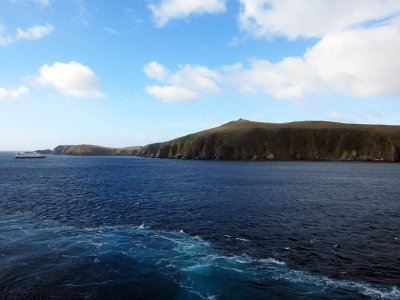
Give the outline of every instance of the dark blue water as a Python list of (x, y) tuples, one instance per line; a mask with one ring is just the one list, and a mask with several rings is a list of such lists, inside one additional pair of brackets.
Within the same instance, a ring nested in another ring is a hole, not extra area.
[(310, 299), (400, 299), (400, 164), (358, 163), (181, 161), (175, 160), (141, 159), (130, 157), (81, 157), (55, 156), (34, 160), (15, 160), (12, 153), (2, 152), (0, 156), (0, 298), (13, 299)]

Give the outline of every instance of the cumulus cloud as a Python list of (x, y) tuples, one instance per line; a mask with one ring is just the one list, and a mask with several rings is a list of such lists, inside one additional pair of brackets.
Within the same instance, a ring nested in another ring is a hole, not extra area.
[(48, 85), (52, 86), (62, 93), (66, 95), (78, 98), (103, 98), (106, 96), (100, 91), (101, 85), (100, 80), (90, 68), (77, 62), (72, 61), (68, 63), (57, 62), (50, 66), (46, 64), (41, 67), (39, 71), (40, 75), (36, 78), (38, 83), (42, 85)]
[(301, 58), (286, 58), (280, 62), (273, 64), (266, 60), (261, 60), (253, 59), (250, 63), (250, 67), (246, 68), (241, 64), (230, 66), (224, 68), (228, 81), (242, 93), (247, 95), (268, 94), (277, 99), (288, 99), (300, 104), (299, 99), (303, 98), (306, 92), (316, 92), (315, 88), (322, 89), (320, 80), (316, 74), (311, 73), (309, 68), (305, 61)]
[(158, 80), (159, 81), (163, 81), (166, 77), (168, 72), (163, 65), (160, 64), (154, 61), (145, 66), (144, 68), (144, 72), (149, 78)]
[(239, 20), (241, 28), (256, 37), (265, 37), (284, 36), (290, 39), (301, 37), (320, 39), (301, 56), (287, 57), (277, 62), (254, 58), (246, 65), (239, 63), (221, 67), (214, 70), (198, 65), (180, 65), (178, 71), (172, 72), (156, 62), (149, 63), (144, 69), (146, 76), (164, 83), (166, 90), (161, 86), (148, 87), (147, 92), (161, 99), (164, 91), (170, 95), (175, 95), (183, 88), (194, 93), (186, 96), (189, 101), (207, 94), (220, 93), (222, 84), (227, 88), (233, 88), (246, 95), (270, 95), (277, 99), (287, 99), (301, 106), (306, 95), (347, 95), (360, 98), (383, 96), (400, 95), (400, 21), (400, 0), (295, 0), (239, 0), (241, 4)]
[(151, 10), (153, 14), (154, 20), (157, 26), (161, 27), (167, 24), (170, 19), (184, 18), (189, 16), (193, 14), (216, 13), (220, 13), (226, 11), (225, 0), (161, 0), (156, 4), (151, 4), (148, 6)]
[(182, 87), (170, 86), (150, 86), (146, 87), (146, 92), (155, 97), (160, 99), (164, 102), (174, 103), (175, 102), (182, 102), (189, 101), (197, 99), (199, 95), (192, 91), (188, 89)]
[(290, 57), (276, 63), (272, 63), (266, 60), (253, 59), (247, 69), (240, 64), (228, 67), (224, 70), (229, 79), (243, 93), (250, 94), (265, 93), (279, 99), (301, 99), (307, 94), (346, 94), (361, 98), (374, 96), (393, 95), (400, 94), (400, 41), (400, 17), (391, 20), (387, 25), (370, 28), (359, 28), (344, 30), (335, 33), (327, 34), (314, 46), (307, 51), (303, 57)]
[[(303, 99), (308, 95), (346, 95), (359, 98), (400, 95), (400, 17), (395, 17), (378, 26), (368, 27), (357, 27), (326, 34), (302, 56), (294, 57), (288, 57), (273, 63), (264, 59), (251, 59), (248, 66), (238, 63), (213, 70), (203, 66), (195, 65), (180, 65), (178, 70), (174, 73), (157, 63), (153, 62), (144, 67), (144, 71), (149, 78), (155, 79), (163, 83), (168, 87), (183, 88), (195, 94), (183, 93), (190, 101), (206, 94), (213, 94), (221, 92), (221, 84), (229, 88), (233, 88), (246, 95), (270, 95), (277, 99), (289, 100), (299, 105), (303, 104)], [(148, 88), (147, 92), (161, 99), (164, 91), (160, 86), (153, 90)], [(168, 89), (168, 95), (176, 95), (180, 89), (173, 89), (175, 93), (171, 93), (172, 89)]]
[(41, 26), (37, 25), (31, 27), (26, 30), (25, 31), (19, 28), (17, 30), (17, 37), (21, 39), (33, 40), (42, 38), (42, 37), (51, 33), (54, 29), (53, 25), (48, 24), (44, 26)]
[(197, 65), (180, 65), (179, 68), (180, 68), (177, 72), (170, 75), (167, 79), (168, 82), (176, 86), (180, 86), (204, 93), (210, 94), (217, 93), (221, 91), (217, 83), (221, 78), (219, 73), (206, 67)]
[(333, 89), (343, 92), (347, 92), (358, 97), (366, 97), (400, 93), (400, 58), (398, 54), (400, 51), (400, 18), (398, 18), (391, 24), (386, 26), (365, 30), (367, 29), (350, 30), (325, 36), (322, 40), (306, 53), (305, 58), (309, 66), (315, 70), (323, 80), (331, 85)]
[[(221, 84), (227, 85), (246, 95), (270, 95), (277, 99), (289, 100), (299, 105), (303, 104), (303, 98), (310, 94), (323, 95), (347, 95), (359, 98), (400, 95), (400, 30), (400, 16), (389, 21), (385, 25), (369, 28), (357, 28), (344, 30), (326, 35), (307, 51), (303, 56), (295, 57), (288, 57), (274, 63), (264, 59), (251, 59), (248, 67), (240, 63), (212, 70), (206, 67), (197, 65), (181, 65), (175, 73), (168, 70), (163, 66), (155, 62), (150, 63), (145, 67), (144, 71), (149, 78), (155, 79), (171, 87), (185, 88), (195, 93), (197, 97), (184, 93), (190, 101), (206, 94), (213, 94), (221, 92)], [(158, 86), (157, 92), (147, 89), (150, 94), (161, 99), (163, 90)]]
[[(213, 94), (221, 92), (221, 90), (217, 83), (222, 77), (218, 72), (199, 65), (179, 65), (179, 70), (174, 73), (167, 69), (162, 65), (156, 62), (151, 62), (144, 67), (144, 72), (149, 78), (157, 80), (167, 85), (163, 87), (157, 86), (147, 87), (146, 91), (152, 95), (167, 102), (174, 102), (194, 100), (198, 98), (203, 94)], [(176, 101), (171, 99), (176, 96)], [(163, 96), (164, 91), (166, 96)]]
[(367, 22), (378, 21), (394, 15), (400, 12), (400, 1), (395, 0), (297, 0), (239, 0), (241, 4), (241, 9), (239, 17), (239, 24), (242, 30), (246, 31), (256, 37), (264, 37), (285, 36), (292, 40), (298, 37), (321, 37), (328, 34), (356, 26), (362, 25)]
[(29, 93), (29, 89), (28, 88), (24, 86), (21, 86), (17, 88), (12, 90), (10, 89), (0, 88), (0, 100), (15, 100), (20, 98), (25, 95)]

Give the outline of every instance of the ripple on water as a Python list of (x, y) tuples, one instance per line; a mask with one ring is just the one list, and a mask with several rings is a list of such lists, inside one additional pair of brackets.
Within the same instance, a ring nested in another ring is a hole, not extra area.
[(50, 156), (40, 161), (18, 161), (10, 154), (0, 153), (0, 290), (4, 293), (40, 298), (49, 295), (60, 298), (67, 292), (81, 298), (133, 295), (186, 299), (203, 297), (216, 298), (250, 296), (254, 298), (339, 298), (381, 297), (396, 298), (400, 275), (399, 252), (400, 205), (399, 164), (322, 163), (302, 162), (245, 162), (152, 160), (117, 157), (86, 157)]
[[(210, 243), (198, 237), (193, 237), (181, 231), (161, 231), (142, 226), (105, 226), (79, 229), (47, 221), (38, 224), (26, 223), (27, 218), (23, 215), (2, 215), (0, 233), (3, 238), (5, 233), (16, 238), (0, 246), (2, 272), (0, 276), (0, 298), (20, 298), (44, 295), (55, 299), (68, 297), (87, 298), (102, 298), (131, 295), (146, 298), (155, 297), (185, 299), (251, 299), (263, 298), (278, 299), (285, 296), (295, 299), (331, 298), (344, 299), (369, 297), (379, 299), (400, 299), (400, 291), (395, 287), (388, 287), (358, 282), (335, 280), (291, 269), (285, 262), (273, 258), (257, 259), (245, 255), (237, 256), (227, 256), (217, 252)], [(24, 232), (21, 228), (25, 228), (29, 233)]]

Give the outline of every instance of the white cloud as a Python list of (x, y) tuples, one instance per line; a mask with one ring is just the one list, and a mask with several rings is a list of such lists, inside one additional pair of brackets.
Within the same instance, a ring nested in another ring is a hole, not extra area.
[[(180, 65), (178, 71), (172, 72), (160, 64), (153, 62), (144, 67), (144, 71), (149, 78), (155, 79), (163, 83), (168, 87), (168, 95), (177, 95), (171, 92), (171, 88), (182, 88), (193, 93), (187, 99), (195, 99), (202, 96), (221, 92), (221, 84), (236, 89), (241, 93), (248, 95), (270, 95), (275, 98), (289, 100), (299, 105), (304, 104), (303, 99), (309, 95), (345, 95), (360, 98), (400, 95), (400, 16), (386, 21), (386, 23), (367, 28), (359, 27), (343, 30), (337, 32), (326, 34), (302, 56), (294, 57), (287, 57), (275, 63), (262, 59), (252, 59), (248, 67), (239, 63), (213, 70), (203, 66), (195, 65)], [(157, 85), (155, 90), (146, 89), (150, 94), (162, 99), (162, 89)], [(172, 89), (176, 92), (180, 89)]]
[(216, 13), (220, 13), (226, 11), (225, 0), (161, 0), (156, 4), (151, 4), (148, 6), (151, 10), (153, 14), (155, 22), (157, 26), (161, 27), (167, 24), (170, 19), (184, 18), (189, 16), (193, 14)]
[(49, 6), (52, 0), (11, 0), (11, 1), (16, 3), (21, 2), (34, 2), (40, 4), (42, 6)]
[(210, 94), (217, 93), (221, 91), (217, 83), (222, 77), (215, 71), (207, 68), (203, 66), (195, 65), (180, 65), (180, 70), (173, 74), (168, 77), (167, 82), (168, 82), (175, 86), (179, 86), (184, 87), (204, 93)]
[(43, 6), (49, 6), (51, 1), (53, 0), (31, 0), (38, 3), (39, 3)]
[(378, 21), (394, 15), (400, 12), (400, 1), (395, 0), (297, 0), (239, 0), (241, 4), (241, 11), (239, 17), (239, 24), (242, 30), (246, 31), (256, 37), (264, 37), (285, 36), (292, 40), (298, 37), (321, 37), (327, 34), (350, 28), (371, 21)]
[(17, 37), (21, 39), (25, 39), (32, 40), (39, 39), (46, 35), (50, 34), (54, 29), (53, 25), (48, 24), (44, 26), (42, 26), (36, 25), (29, 28), (25, 31), (19, 28), (17, 30)]
[(0, 88), (0, 100), (15, 100), (20, 98), (25, 95), (29, 93), (29, 89), (28, 88), (24, 86), (21, 86), (16, 89), (12, 90), (10, 89), (8, 90), (4, 88)]
[(253, 59), (249, 68), (245, 68), (240, 64), (224, 68), (227, 77), (243, 93), (250, 94), (265, 93), (279, 99), (300, 99), (309, 93), (320, 94), (346, 94), (361, 98), (374, 96), (395, 95), (400, 94), (400, 37), (400, 17), (392, 20), (386, 25), (367, 29), (363, 28), (350, 29), (326, 35), (302, 57), (288, 57), (277, 63), (272, 63), (266, 60)]
[(0, 24), (0, 46), (5, 46), (9, 44), (13, 43), (18, 39), (23, 39), (32, 40), (39, 39), (51, 33), (54, 29), (53, 25), (48, 24), (44, 26), (36, 25), (29, 28), (25, 31), (20, 28), (18, 28), (16, 33), (14, 37), (8, 34), (6, 34), (4, 25)]
[(5, 33), (5, 29), (4, 25), (0, 24), (0, 46), (4, 46), (12, 43), (14, 39)]
[[(240, 92), (247, 95), (256, 95), (263, 94), (270, 95), (277, 99), (289, 100), (301, 106), (305, 97), (312, 94), (321, 95), (347, 95), (359, 98), (400, 95), (400, 30), (400, 16), (388, 21), (384, 25), (368, 28), (355, 28), (327, 34), (301, 57), (287, 57), (276, 63), (261, 59), (251, 59), (249, 68), (239, 63), (214, 70), (198, 65), (181, 65), (175, 73), (168, 70), (163, 66), (155, 62), (148, 64), (144, 71), (149, 78), (156, 79), (170, 87), (182, 88), (191, 91), (199, 97), (206, 94), (213, 94), (221, 92), (220, 84), (226, 83)], [(153, 96), (159, 97), (162, 90), (158, 87), (157, 92), (151, 91)], [(187, 97), (193, 100), (197, 97)]]
[[(198, 98), (203, 94), (213, 94), (221, 92), (221, 90), (217, 83), (218, 81), (222, 80), (221, 75), (215, 71), (199, 65), (180, 65), (178, 71), (174, 73), (168, 70), (162, 65), (156, 62), (151, 62), (144, 67), (144, 72), (149, 78), (157, 80), (167, 85), (165, 87), (155, 86), (146, 88), (146, 91), (150, 94), (156, 97), (164, 100), (169, 99), (174, 96), (176, 96), (178, 100), (175, 102), (182, 101), (178, 99), (193, 100)], [(165, 91), (168, 95), (168, 97), (160, 97)], [(171, 99), (166, 102), (173, 102)], [(182, 96), (178, 95), (182, 92)]]
[(299, 99), (303, 98), (306, 92), (315, 92), (315, 87), (320, 87), (320, 83), (317, 76), (311, 73), (305, 61), (301, 58), (286, 58), (280, 62), (273, 64), (266, 60), (257, 60), (255, 59), (250, 62), (250, 68), (244, 68), (243, 65), (239, 64), (224, 68), (228, 81), (242, 93), (248, 95), (256, 95), (260, 93), (272, 95), (275, 99), (289, 99), (300, 104)]
[(316, 44), (307, 50), (303, 56), (289, 57), (273, 63), (264, 59), (251, 58), (249, 67), (239, 63), (213, 70), (200, 65), (180, 65), (178, 71), (172, 72), (156, 62), (152, 62), (144, 67), (144, 71), (149, 78), (157, 80), (165, 84), (165, 91), (159, 86), (146, 88), (149, 93), (161, 99), (161, 94), (166, 91), (171, 95), (176, 95), (179, 88), (193, 93), (187, 99), (195, 99), (202, 96), (221, 92), (221, 83), (248, 95), (266, 94), (278, 99), (287, 99), (301, 106), (305, 97), (312, 94), (323, 95), (345, 95), (361, 98), (400, 95), (400, 16), (395, 14), (400, 11), (400, 1), (388, 0), (299, 0), (295, 1), (283, 0), (240, 0), (242, 9), (239, 21), (242, 27), (257, 37), (285, 36), (292, 39), (299, 37), (320, 37)]
[(398, 54), (400, 53), (400, 18), (397, 18), (392, 24), (381, 27), (370, 29), (362, 29), (350, 30), (326, 36), (304, 55), (307, 62), (319, 75), (325, 82), (330, 84), (334, 90), (346, 93), (346, 92), (358, 97), (364, 97), (396, 94), (400, 93), (400, 58)]
[(144, 68), (144, 72), (149, 78), (159, 80), (157, 81), (162, 81), (166, 78), (167, 74), (167, 71), (163, 65), (156, 63), (158, 62), (153, 61), (145, 66)]
[(174, 103), (175, 102), (182, 102), (191, 101), (196, 99), (200, 96), (194, 92), (188, 89), (182, 87), (170, 86), (150, 86), (146, 87), (146, 92), (155, 97), (160, 99), (164, 102)]
[(38, 83), (44, 85), (50, 85), (54, 87), (62, 93), (66, 95), (78, 98), (103, 98), (106, 96), (100, 91), (101, 83), (99, 79), (89, 67), (73, 61), (67, 63), (69, 64), (57, 62), (50, 66), (46, 64), (41, 67), (39, 71), (40, 75), (36, 78)]

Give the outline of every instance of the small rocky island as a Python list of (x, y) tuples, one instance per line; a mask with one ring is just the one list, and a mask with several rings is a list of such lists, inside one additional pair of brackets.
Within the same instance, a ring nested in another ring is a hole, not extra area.
[[(89, 145), (61, 145), (51, 150), (51, 154), (76, 155), (92, 155), (135, 156), (151, 158), (196, 159), (233, 160), (332, 160), (355, 161), (375, 161), (400, 162), (400, 126), (350, 124), (319, 121), (309, 121), (285, 123), (268, 123), (254, 122), (240, 119), (215, 128), (184, 136), (170, 141), (142, 146), (122, 148), (112, 148)], [(41, 152), (47, 154), (49, 150)]]

